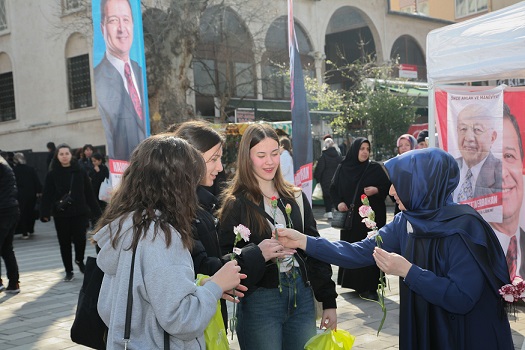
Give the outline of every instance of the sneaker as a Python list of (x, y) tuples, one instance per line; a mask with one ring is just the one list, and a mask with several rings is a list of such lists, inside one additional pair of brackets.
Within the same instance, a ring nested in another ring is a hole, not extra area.
[(5, 290), (5, 286), (3, 284), (1, 278), (0, 281), (0, 292), (4, 291)]
[(73, 280), (74, 280), (74, 274), (73, 272), (70, 272), (66, 273), (66, 275), (63, 280), (65, 282), (69, 282)]
[(19, 293), (20, 291), (19, 282), (13, 283), (10, 282), (5, 290), (6, 293), (15, 294)]
[(29, 239), (29, 233), (23, 233), (22, 235), (22, 239), (26, 240)]
[(325, 212), (327, 213), (323, 214), (323, 217), (326, 219), (333, 219), (333, 215), (332, 212)]
[(82, 272), (80, 273), (84, 273), (85, 271), (85, 263), (84, 265), (83, 261), (80, 261), (76, 260), (75, 262), (78, 266), (80, 271)]

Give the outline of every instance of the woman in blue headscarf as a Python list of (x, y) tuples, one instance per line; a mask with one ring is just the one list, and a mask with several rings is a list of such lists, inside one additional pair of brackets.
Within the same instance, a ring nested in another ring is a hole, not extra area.
[(452, 202), (451, 194), (459, 182), (459, 168), (451, 155), (437, 148), (429, 148), (405, 153), (388, 161), (385, 165), (392, 183), (390, 194), (394, 196), (402, 211), (392, 221), (378, 231), (383, 240), (382, 250), (376, 246), (374, 238), (365, 239), (357, 243), (332, 242), (316, 237), (306, 237), (291, 229), (279, 230), (279, 239), (285, 247), (302, 249), (315, 258), (347, 268), (353, 268), (375, 264), (386, 273), (400, 276), (400, 349), (513, 349), (510, 327), (502, 298), (497, 289), (510, 282), (504, 254), (492, 229), (474, 209), (466, 205), (458, 205)]

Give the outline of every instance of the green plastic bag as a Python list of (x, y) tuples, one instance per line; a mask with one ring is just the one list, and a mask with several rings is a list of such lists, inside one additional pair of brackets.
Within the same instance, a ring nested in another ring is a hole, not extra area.
[(311, 338), (305, 345), (304, 349), (307, 350), (347, 350), (351, 349), (355, 341), (355, 337), (348, 332), (344, 330), (326, 330), (326, 331)]
[[(229, 350), (229, 344), (222, 316), (220, 300), (218, 300), (215, 314), (214, 314), (204, 332), (204, 336), (207, 350)], [(200, 286), (202, 279), (210, 277), (206, 275), (198, 274), (197, 276), (196, 285)]]

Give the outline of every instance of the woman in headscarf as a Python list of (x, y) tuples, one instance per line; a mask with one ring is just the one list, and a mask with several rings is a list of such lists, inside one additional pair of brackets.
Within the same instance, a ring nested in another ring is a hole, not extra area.
[(397, 140), (396, 146), (397, 146), (398, 153), (399, 155), (407, 152), (408, 151), (416, 149), (417, 145), (417, 141), (414, 136), (413, 136), (409, 134), (402, 134)]
[[(353, 210), (351, 229), (342, 229), (340, 235), (340, 239), (350, 243), (359, 241), (367, 237), (369, 229), (361, 222), (362, 218), (358, 215), (358, 209), (361, 204), (361, 195), (365, 194), (369, 199), (370, 205), (375, 212), (378, 229), (386, 225), (386, 209), (385, 200), (390, 186), (390, 182), (380, 163), (370, 160), (370, 142), (364, 138), (355, 138), (345, 158), (334, 175), (330, 189), (330, 194), (338, 211), (345, 212), (349, 210)], [(378, 297), (376, 292), (379, 281), (379, 270), (375, 265), (357, 269), (339, 269), (337, 282), (344, 288), (351, 288), (357, 291), (361, 297), (376, 300)]]
[(497, 290), (510, 282), (505, 256), (491, 226), (469, 205), (458, 205), (452, 202), (451, 194), (459, 183), (459, 170), (457, 163), (451, 155), (437, 148), (430, 148), (407, 153), (389, 160), (385, 165), (392, 182), (390, 192), (396, 199), (402, 211), (394, 220), (378, 231), (383, 241), (382, 249), (377, 247), (374, 238), (351, 244), (304, 236), (293, 230), (279, 230), (279, 239), (285, 247), (302, 249), (315, 258), (344, 267), (357, 267), (375, 264), (386, 273), (400, 276), (400, 330), (399, 335), (400, 349), (513, 349), (511, 332), (503, 300)]
[[(397, 140), (397, 144), (396, 142), (398, 153), (398, 155), (400, 155), (414, 149), (418, 146), (415, 137), (409, 134), (402, 134)], [(392, 201), (395, 203), (394, 214), (396, 214), (400, 212), (399, 206), (398, 205), (395, 201), (394, 197), (391, 196)]]

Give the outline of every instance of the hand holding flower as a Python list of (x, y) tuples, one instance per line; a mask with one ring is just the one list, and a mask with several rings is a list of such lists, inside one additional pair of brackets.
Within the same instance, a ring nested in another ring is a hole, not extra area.
[(289, 248), (298, 248), (304, 250), (306, 249), (307, 240), (307, 236), (293, 229), (283, 228), (278, 230), (278, 240), (284, 247)]
[(283, 246), (280, 242), (275, 239), (266, 239), (260, 242), (258, 246), (266, 262), (275, 258), (284, 258), (286, 254), (291, 254), (286, 250), (285, 250)]
[[(230, 291), (237, 287), (240, 283), (241, 279), (245, 279), (247, 276), (244, 274), (240, 273), (241, 268), (242, 267), (238, 266), (236, 259), (227, 263), (212, 276), (208, 279), (214, 282), (224, 291), (222, 292)], [(209, 281), (206, 279), (203, 284)]]
[(376, 247), (374, 250), (373, 255), (377, 265), (383, 272), (405, 278), (409, 271), (412, 266), (413, 265), (402, 256), (398, 254), (394, 253), (390, 253), (380, 248)]

